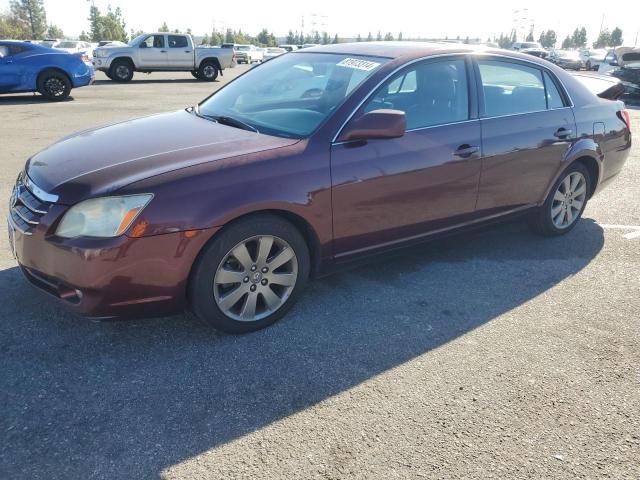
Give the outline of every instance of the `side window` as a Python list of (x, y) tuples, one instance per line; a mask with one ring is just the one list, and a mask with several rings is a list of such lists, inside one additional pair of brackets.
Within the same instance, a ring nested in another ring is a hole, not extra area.
[(165, 44), (163, 35), (153, 35), (148, 37), (141, 43), (140, 48), (164, 48)]
[(9, 51), (8, 47), (4, 45), (0, 45), (0, 58), (2, 58), (8, 56)]
[(395, 109), (405, 111), (408, 130), (467, 120), (469, 116), (469, 105), (466, 69), (464, 60), (456, 59), (455, 60), (429, 61), (412, 66), (400, 72), (383, 84), (362, 110), (365, 112), (383, 108)]
[(549, 109), (563, 108), (565, 105), (562, 97), (558, 89), (556, 84), (548, 73), (545, 70), (544, 75), (544, 80), (546, 89), (547, 103)]
[(169, 35), (168, 38), (169, 48), (184, 48), (188, 46), (187, 38), (184, 36)]
[(525, 66), (519, 64), (500, 61), (480, 60), (478, 64), (484, 93), (485, 116), (496, 116), (518, 114), (546, 110), (547, 103), (541, 71), (536, 68)]

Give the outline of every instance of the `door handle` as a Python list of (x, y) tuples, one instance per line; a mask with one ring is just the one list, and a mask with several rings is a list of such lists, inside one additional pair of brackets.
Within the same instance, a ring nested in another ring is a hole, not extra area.
[(191, 53), (191, 51), (190, 50), (186, 50), (185, 53)]
[(167, 53), (167, 50), (161, 50), (160, 53)]
[(464, 145), (460, 145), (454, 152), (454, 155), (463, 158), (467, 158), (471, 156), (479, 151), (479, 147), (467, 144), (462, 144)]
[(554, 132), (554, 136), (558, 138), (565, 138), (571, 135), (573, 130), (562, 127)]

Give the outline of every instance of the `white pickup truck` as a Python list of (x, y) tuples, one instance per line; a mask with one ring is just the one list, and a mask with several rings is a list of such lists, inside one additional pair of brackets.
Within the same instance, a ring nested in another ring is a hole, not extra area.
[(131, 80), (135, 71), (148, 73), (158, 71), (190, 71), (195, 78), (206, 81), (214, 81), (222, 70), (231, 66), (233, 58), (233, 50), (214, 47), (195, 47), (190, 35), (171, 33), (146, 33), (135, 38), (126, 46), (113, 47), (109, 46), (98, 48), (93, 52), (93, 64), (95, 69), (103, 71), (111, 79), (118, 82), (127, 82)]

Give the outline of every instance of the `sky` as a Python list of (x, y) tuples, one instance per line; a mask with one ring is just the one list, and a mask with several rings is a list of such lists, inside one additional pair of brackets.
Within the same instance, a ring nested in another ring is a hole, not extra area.
[[(285, 36), (289, 30), (300, 30), (304, 21), (304, 32), (315, 29), (344, 37), (366, 36), (370, 30), (374, 37), (379, 29), (383, 34), (390, 32), (395, 36), (402, 30), (404, 38), (412, 37), (433, 38), (477, 37), (485, 40), (503, 32), (507, 34), (515, 26), (523, 36), (533, 23), (536, 40), (541, 30), (554, 29), (560, 41), (575, 28), (586, 26), (589, 44), (597, 37), (601, 24), (610, 30), (618, 25), (623, 31), (624, 45), (633, 45), (640, 27), (640, 0), (622, 0), (616, 3), (615, 9), (606, 9), (607, 3), (569, 0), (562, 1), (538, 0), (534, 2), (500, 2), (493, 0), (458, 0), (454, 2), (419, 0), (404, 0), (397, 3), (390, 1), (321, 0), (314, 3), (302, 0), (220, 2), (213, 0), (182, 0), (178, 2), (158, 0), (93, 0), (103, 12), (109, 4), (121, 7), (128, 30), (156, 31), (165, 20), (170, 28), (184, 31), (190, 27), (195, 35), (203, 35), (211, 31), (214, 25), (219, 31), (227, 28), (238, 29), (253, 35), (266, 28), (277, 36)], [(60, 26), (68, 37), (72, 37), (89, 28), (87, 19), (91, 0), (44, 0), (49, 22)], [(0, 13), (9, 9), (9, 0), (0, 0)]]

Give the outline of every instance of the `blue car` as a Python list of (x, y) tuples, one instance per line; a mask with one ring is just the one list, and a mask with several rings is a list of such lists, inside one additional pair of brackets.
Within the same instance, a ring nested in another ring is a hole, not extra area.
[(71, 54), (32, 43), (13, 41), (0, 41), (0, 93), (38, 92), (50, 100), (59, 101), (66, 99), (70, 95), (71, 89), (88, 85), (92, 83), (95, 75), (93, 67), (84, 61), (81, 55)]

